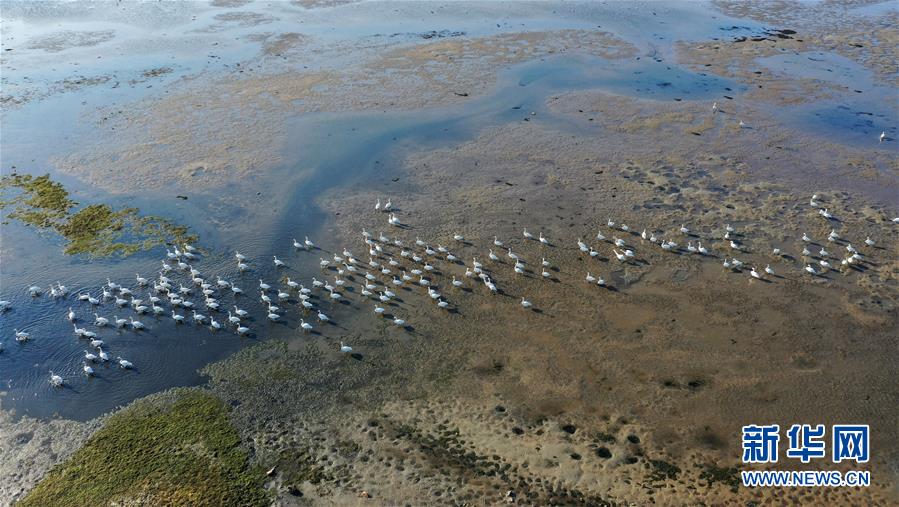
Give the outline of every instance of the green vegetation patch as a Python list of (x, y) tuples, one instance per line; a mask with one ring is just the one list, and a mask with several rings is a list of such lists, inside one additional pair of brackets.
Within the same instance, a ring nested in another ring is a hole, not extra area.
[(151, 505), (180, 505), (203, 506), (240, 505), (245, 506), (268, 505), (269, 499), (264, 487), (266, 476), (261, 467), (250, 464), (247, 452), (241, 446), (241, 439), (229, 420), (226, 405), (208, 392), (192, 389), (175, 390), (174, 399), (156, 397), (138, 402), (110, 417), (104, 426), (64, 463), (55, 467), (19, 505), (24, 506), (78, 506), (141, 503)]
[(651, 472), (649, 478), (651, 482), (659, 482), (667, 480), (676, 480), (681, 471), (679, 467), (666, 461), (659, 459), (648, 460), (651, 468)]
[(37, 176), (14, 174), (0, 178), (0, 209), (10, 209), (7, 217), (35, 227), (54, 230), (68, 241), (64, 251), (68, 254), (86, 254), (92, 256), (125, 256), (166, 243), (183, 243), (196, 241), (196, 237), (188, 233), (188, 229), (156, 216), (142, 216), (135, 207), (116, 210), (105, 204), (89, 205), (77, 211), (73, 211), (78, 205), (60, 183), (52, 181), (48, 175)]
[(741, 482), (739, 470), (737, 467), (720, 467), (714, 464), (706, 464), (702, 466), (702, 471), (700, 475), (700, 479), (706, 481), (709, 486), (715, 483), (721, 483), (730, 487), (732, 492), (737, 492)]

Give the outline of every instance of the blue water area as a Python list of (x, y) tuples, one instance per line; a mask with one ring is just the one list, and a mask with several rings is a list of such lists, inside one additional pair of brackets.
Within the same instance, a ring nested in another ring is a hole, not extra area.
[(759, 64), (786, 78), (801, 78), (818, 80), (833, 97), (801, 104), (782, 107), (772, 111), (782, 122), (797, 129), (846, 144), (860, 146), (874, 146), (880, 149), (895, 149), (895, 145), (878, 143), (880, 132), (886, 132), (889, 137), (896, 138), (899, 133), (899, 90), (888, 84), (877, 81), (870, 70), (850, 59), (834, 53), (818, 51), (782, 54), (759, 59)]

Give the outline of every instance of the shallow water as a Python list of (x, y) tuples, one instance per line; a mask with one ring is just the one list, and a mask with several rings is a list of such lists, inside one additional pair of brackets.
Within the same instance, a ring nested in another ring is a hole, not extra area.
[[(59, 239), (15, 224), (3, 226), (0, 298), (12, 301), (14, 308), (0, 317), (0, 334), (7, 348), (0, 354), (0, 376), (5, 384), (1, 407), (37, 417), (91, 418), (134, 399), (165, 388), (202, 382), (197, 369), (242, 347), (268, 338), (294, 336), (299, 320), (295, 299), (279, 324), (266, 322), (256, 288), (260, 277), (275, 287), (278, 276), (271, 260), (275, 254), (290, 265), (283, 273), (306, 283), (318, 272), (318, 259), (343, 247), (330, 241), (322, 228), (329, 218), (315, 200), (323, 191), (352, 183), (383, 184), (393, 175), (407, 150), (440, 147), (469, 140), (486, 127), (527, 120), (576, 129), (587, 129), (550, 114), (544, 104), (547, 98), (566, 91), (590, 89), (654, 100), (713, 100), (724, 95), (739, 95), (746, 85), (709, 74), (698, 74), (669, 62), (671, 42), (686, 37), (732, 36), (734, 31), (758, 31), (757, 24), (710, 14), (707, 9), (694, 3), (653, 5), (572, 6), (560, 19), (538, 9), (490, 27), (466, 15), (425, 16), (430, 4), (396, 4), (396, 18), (379, 21), (355, 16), (335, 31), (321, 13), (309, 13), (296, 30), (343, 40), (438, 29), (460, 30), (473, 35), (526, 29), (602, 27), (638, 45), (643, 55), (624, 62), (571, 54), (527, 62), (501, 72), (494, 91), (454, 107), (408, 112), (313, 114), (296, 118), (289, 127), (293, 135), (282, 167), (230, 185), (216, 194), (197, 192), (184, 202), (171, 195), (130, 195), (112, 197), (69, 178), (61, 178), (79, 201), (136, 206), (192, 227), (209, 253), (193, 264), (211, 281), (217, 275), (236, 282), (247, 293), (235, 302), (252, 313), (253, 336), (242, 338), (229, 331), (212, 332), (194, 324), (175, 325), (166, 312), (166, 318), (138, 317), (150, 329), (140, 332), (93, 328), (91, 306), (74, 300), (73, 294), (88, 289), (95, 295), (107, 277), (119, 283), (133, 282), (135, 272), (151, 279), (164, 255), (162, 247), (124, 260), (63, 257)], [(87, 108), (128, 102), (158, 92), (138, 85), (114, 90), (86, 88), (36, 100), (4, 114), (3, 171), (14, 165), (27, 172), (42, 173), (52, 155), (64, 153), (91, 129), (78, 123)], [(868, 99), (890, 91), (866, 81), (864, 98), (850, 93), (834, 103), (780, 113), (829, 139), (860, 141), (895, 124), (896, 111)], [(249, 42), (233, 39), (261, 28), (241, 27), (228, 32), (227, 62), (196, 53), (190, 57), (161, 50), (135, 60), (129, 51), (97, 63), (80, 62), (96, 75), (115, 71), (128, 75), (173, 61), (176, 71), (152, 85), (160, 87), (193, 72), (238, 63), (256, 50)], [(97, 378), (86, 379), (80, 372), (86, 342), (76, 338), (64, 316), (69, 306), (77, 308), (81, 326), (98, 331), (111, 357), (122, 356), (137, 365), (133, 371), (96, 365)], [(765, 63), (794, 74), (829, 80), (826, 69), (785, 56)], [(13, 80), (32, 73), (49, 82), (70, 74), (54, 70), (50, 57), (30, 67), (21, 59)], [(69, 287), (70, 297), (53, 302), (46, 296), (32, 300), (24, 291), (31, 284), (46, 286), (58, 280)], [(289, 240), (307, 235), (326, 251), (295, 252)], [(180, 27), (185, 38), (202, 23), (213, 23), (216, 11), (201, 11), (197, 21)], [(237, 249), (252, 259), (252, 270), (240, 276), (231, 253)], [(831, 58), (838, 80), (850, 79), (857, 67)], [(322, 308), (339, 322), (353, 308), (325, 302)], [(107, 302), (96, 311), (105, 317), (134, 315)], [(145, 27), (124, 32), (131, 41), (157, 34), (159, 29)], [(50, 369), (68, 379), (66, 388), (54, 389), (47, 383)], [(13, 327), (30, 331), (33, 340), (21, 345), (13, 342)], [(250, 214), (237, 203), (254, 199), (254, 208), (268, 211)], [(290, 19), (284, 15), (262, 29), (279, 28)], [(236, 298), (221, 296), (222, 308), (231, 308)], [(494, 7), (479, 3), (472, 9), (490, 11)], [(859, 119), (854, 111), (870, 111), (873, 115)], [(101, 48), (77, 48), (82, 55)], [(342, 330), (329, 328), (326, 334), (339, 336)], [(187, 286), (189, 278), (171, 276)]]

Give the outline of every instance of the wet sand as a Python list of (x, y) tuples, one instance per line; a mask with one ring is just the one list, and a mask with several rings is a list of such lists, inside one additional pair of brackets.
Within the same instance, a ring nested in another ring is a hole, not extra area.
[[(452, 276), (463, 280), (465, 267), (441, 260), (433, 277), (453, 311), (439, 310), (419, 287), (404, 287), (387, 311), (411, 324), (407, 331), (388, 324), (357, 296), (334, 310), (338, 324), (261, 343), (205, 368), (209, 389), (232, 407), (231, 418), (257, 463), (273, 471), (269, 485), (278, 505), (515, 504), (767, 504), (890, 505), (897, 500), (896, 368), (899, 320), (899, 246), (896, 225), (899, 165), (895, 143), (859, 145), (799, 129), (777, 114), (776, 108), (832, 99), (846, 86), (759, 69), (758, 59), (784, 52), (834, 51), (866, 68), (880, 85), (895, 86), (895, 13), (843, 23), (835, 21), (845, 11), (828, 3), (785, 19), (794, 6), (718, 3), (723, 13), (800, 32), (787, 39), (674, 41), (674, 62), (745, 85), (711, 112), (711, 101), (658, 101), (586, 89), (550, 95), (536, 110), (510, 110), (513, 120), (481, 129), (472, 138), (438, 148), (405, 146), (396, 164), (323, 191), (313, 201), (327, 216), (317, 236), (325, 249), (364, 251), (360, 230), (447, 246), (466, 263), (477, 256), (502, 290), (495, 295), (468, 279), (465, 290), (448, 285)], [(265, 33), (284, 13), (267, 13), (253, 2), (213, 2), (212, 7), (247, 10), (212, 14), (200, 32), (210, 36), (234, 26), (254, 30), (259, 52), (235, 68), (182, 78), (161, 94), (87, 112), (82, 120), (105, 135), (52, 158), (56, 170), (118, 196), (135, 187), (166, 193), (185, 187), (198, 194), (223, 195), (246, 180), (266, 185), (265, 173), (291, 162), (291, 121), (306, 113), (397, 111), (463, 105), (495, 88), (499, 69), (568, 52), (625, 61), (650, 53), (612, 32), (567, 29), (421, 38), (370, 37), (357, 47), (299, 32)], [(766, 422), (867, 423), (872, 429), (872, 487), (795, 490), (738, 488), (741, 425)], [(35, 484), (52, 463), (61, 461), (101, 423), (15, 420), (4, 412), (0, 434), (13, 436), (0, 446), (9, 486), (0, 496), (14, 500)], [(863, 264), (810, 278), (800, 252), (803, 232), (838, 257), (849, 240), (866, 254)], [(666, 252), (639, 238), (644, 228), (681, 246), (701, 240), (712, 255)], [(94, 32), (40, 41), (46, 52), (103, 43), (103, 34)], [(486, 258), (496, 234), (526, 261), (526, 274), (517, 276), (501, 250), (498, 263)], [(283, 187), (271, 199), (233, 204), (259, 224), (267, 206), (290, 198)], [(406, 228), (393, 229), (371, 205), (389, 196)], [(636, 251), (637, 261), (622, 265), (611, 254), (615, 235)], [(721, 238), (726, 222), (734, 226), (743, 251), (734, 254)], [(813, 193), (840, 221), (823, 220), (807, 203)], [(720, 263), (735, 254), (748, 266), (742, 270), (726, 270)], [(753, 280), (747, 269), (773, 266), (776, 275)], [(522, 239), (523, 228), (548, 236), (550, 245)], [(599, 250), (598, 259), (577, 250), (578, 237)], [(585, 283), (587, 271), (608, 281), (605, 288)], [(331, 2), (297, 2), (302, 9), (329, 8)], [(630, 233), (607, 228), (608, 218), (630, 226)], [(353, 356), (336, 353), (340, 340), (353, 345)], [(540, 276), (540, 258), (551, 261), (548, 280)], [(832, 227), (842, 234), (840, 242), (825, 241)], [(520, 308), (522, 296), (533, 302), (534, 310)], [(867, 236), (878, 239), (873, 249), (862, 246)], [(310, 59), (313, 69), (290, 69)], [(33, 463), (26, 474), (9, 474)], [(772, 255), (775, 246), (792, 257)], [(678, 232), (684, 223), (695, 237)]]

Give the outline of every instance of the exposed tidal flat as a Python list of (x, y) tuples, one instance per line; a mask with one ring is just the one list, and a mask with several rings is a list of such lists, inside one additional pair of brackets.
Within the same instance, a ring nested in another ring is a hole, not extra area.
[[(887, 2), (713, 3), (607, 3), (257, 2), (217, 1), (202, 3), (5, 2), (3, 17), (1, 297), (12, 305), (1, 317), (0, 503), (32, 505), (496, 505), (764, 504), (891, 505), (897, 501), (897, 340), (899, 292), (899, 169), (896, 91), (896, 9)], [(754, 423), (871, 424), (873, 460), (867, 465), (783, 461), (774, 467), (873, 471), (871, 488), (746, 488), (740, 485), (740, 426)], [(148, 301), (162, 275), (189, 289), (204, 322), (166, 299), (160, 316), (137, 314), (130, 300)], [(94, 362), (92, 378), (81, 373), (88, 341), (72, 335), (71, 306), (79, 327), (97, 331), (105, 349), (134, 363)], [(107, 279), (134, 291), (124, 306), (78, 301), (78, 294), (108, 290)], [(98, 317), (139, 319), (145, 328), (94, 326)], [(60, 284), (69, 288), (65, 297), (30, 296), (26, 289)], [(193, 277), (208, 282), (221, 311), (208, 309)], [(243, 335), (227, 319), (237, 306), (248, 311)], [(466, 275), (478, 263), (497, 291)], [(404, 273), (419, 268), (438, 297)], [(61, 389), (48, 384), (50, 370), (66, 379)], [(333, 284), (338, 301), (312, 281)], [(247, 268), (236, 268), (235, 251), (246, 257)], [(17, 343), (14, 330), (30, 332), (30, 339)], [(391, 212), (373, 209), (391, 200)]]

